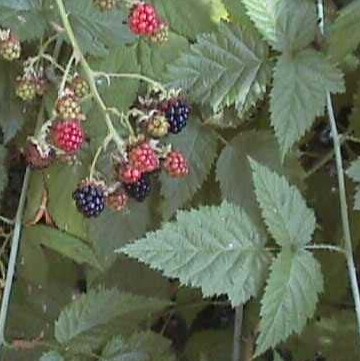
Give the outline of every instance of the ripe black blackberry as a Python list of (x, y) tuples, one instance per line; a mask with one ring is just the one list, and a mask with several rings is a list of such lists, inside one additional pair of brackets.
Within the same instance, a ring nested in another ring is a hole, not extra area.
[(151, 183), (150, 178), (148, 174), (144, 174), (136, 183), (128, 184), (123, 184), (126, 194), (127, 192), (128, 196), (134, 199), (139, 202), (143, 202), (149, 195), (151, 191)]
[(190, 106), (185, 100), (179, 99), (174, 99), (169, 101), (165, 108), (165, 115), (168, 121), (170, 126), (169, 131), (174, 134), (179, 133), (185, 127), (190, 116), (191, 110)]
[(73, 198), (79, 211), (87, 218), (98, 217), (103, 211), (105, 207), (105, 196), (103, 187), (97, 183), (93, 182), (85, 182), (76, 189), (73, 194)]

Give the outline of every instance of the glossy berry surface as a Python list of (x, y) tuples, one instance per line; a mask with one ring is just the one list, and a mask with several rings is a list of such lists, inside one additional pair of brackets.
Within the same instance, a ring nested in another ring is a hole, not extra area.
[(131, 165), (127, 164), (122, 166), (121, 166), (119, 170), (119, 180), (125, 183), (130, 184), (137, 182), (142, 176), (142, 172), (137, 168)]
[(150, 178), (148, 175), (144, 175), (138, 182), (131, 184), (124, 184), (124, 189), (128, 196), (134, 199), (139, 202), (143, 202), (150, 194), (151, 190), (151, 185)]
[(81, 185), (77, 188), (73, 194), (73, 199), (75, 200), (77, 209), (86, 217), (90, 218), (93, 217), (98, 217), (103, 211), (105, 207), (105, 196), (103, 188), (95, 183), (88, 182)]
[(56, 109), (60, 117), (65, 120), (75, 120), (73, 119), (83, 120), (84, 115), (83, 117), (81, 106), (78, 97), (77, 97), (73, 94), (67, 94), (57, 100)]
[(36, 96), (36, 84), (34, 80), (29, 78), (29, 79), (24, 78), (17, 81), (16, 88), (16, 95), (24, 101), (29, 101), (33, 100)]
[(170, 127), (170, 133), (176, 134), (182, 131), (186, 127), (191, 111), (190, 107), (186, 101), (179, 99), (175, 100), (170, 100), (166, 105), (164, 109), (166, 117), (169, 123)]
[(172, 151), (174, 152), (169, 153), (164, 163), (164, 167), (168, 174), (172, 177), (177, 178), (181, 178), (186, 177), (189, 173), (189, 167), (188, 162), (184, 155), (181, 153), (176, 151)]
[(145, 142), (138, 146), (132, 149), (129, 154), (129, 160), (131, 165), (139, 170), (144, 173), (152, 172), (160, 168), (160, 161), (158, 156), (155, 151), (150, 145), (150, 144)]
[(7, 39), (0, 42), (0, 54), (3, 58), (4, 59), (8, 61), (12, 61), (20, 58), (21, 52), (21, 44), (18, 38), (12, 35), (9, 35), (11, 36)]
[(128, 202), (128, 195), (124, 192), (118, 192), (120, 193), (115, 193), (108, 196), (107, 199), (107, 206), (111, 209), (116, 212), (120, 212), (124, 210), (127, 206)]
[(142, 36), (152, 36), (158, 32), (162, 23), (156, 10), (151, 4), (141, 3), (134, 7), (130, 15), (129, 20), (130, 29), (134, 34)]
[(52, 132), (52, 136), (55, 146), (67, 153), (73, 154), (79, 151), (83, 145), (85, 141), (85, 133), (83, 127), (79, 121), (66, 121), (64, 122), (58, 122), (54, 127)]

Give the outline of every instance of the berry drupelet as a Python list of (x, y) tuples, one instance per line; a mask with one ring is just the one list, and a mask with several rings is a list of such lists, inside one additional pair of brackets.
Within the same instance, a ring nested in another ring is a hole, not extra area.
[(141, 172), (146, 173), (152, 172), (160, 168), (160, 161), (158, 156), (154, 149), (150, 145), (149, 143), (145, 142), (135, 147), (129, 152), (129, 156), (130, 164)]
[(124, 192), (119, 192), (111, 194), (106, 198), (107, 205), (110, 209), (116, 212), (120, 212), (124, 210), (127, 206), (128, 202), (128, 195)]
[(67, 121), (63, 122), (59, 122), (55, 124), (52, 130), (52, 138), (55, 146), (69, 154), (73, 154), (79, 151), (82, 147), (85, 141), (85, 132), (80, 122), (81, 121)]
[(126, 193), (130, 197), (134, 199), (139, 202), (143, 202), (150, 194), (151, 190), (151, 183), (149, 175), (145, 174), (140, 179), (140, 180), (135, 183), (131, 184), (125, 184), (123, 185)]
[(56, 107), (57, 112), (62, 119), (65, 120), (85, 120), (85, 117), (82, 111), (79, 99), (72, 91), (64, 95), (59, 99), (57, 100)]
[(73, 198), (75, 201), (77, 209), (86, 217), (89, 218), (98, 217), (103, 211), (105, 207), (105, 195), (103, 187), (97, 183), (89, 181), (83, 183), (75, 190), (73, 194)]
[(17, 79), (15, 92), (18, 97), (24, 101), (29, 101), (33, 100), (36, 96), (37, 95), (36, 90), (36, 84), (35, 79), (34, 79), (30, 77), (22, 77)]
[(170, 128), (169, 131), (174, 134), (181, 132), (186, 126), (191, 113), (191, 109), (189, 105), (185, 100), (179, 98), (177, 99), (171, 99), (161, 106), (169, 123)]
[(153, 5), (142, 2), (134, 6), (129, 17), (129, 23), (130, 29), (133, 33), (137, 35), (150, 37), (157, 33), (161, 26), (162, 22), (156, 10)]
[(8, 61), (12, 61), (20, 58), (21, 52), (21, 44), (19, 39), (15, 36), (11, 34), (9, 34), (5, 39), (0, 41), (0, 54), (2, 58)]
[(125, 165), (121, 165), (118, 172), (118, 176), (119, 180), (127, 184), (132, 184), (137, 182), (142, 176), (142, 172), (137, 168), (129, 164), (123, 164)]
[(78, 75), (72, 79), (70, 86), (71, 90), (74, 92), (75, 96), (79, 98), (83, 98), (89, 94), (90, 92), (90, 87), (88, 83), (85, 79)]
[(167, 172), (171, 177), (176, 178), (181, 178), (186, 177), (189, 173), (189, 167), (188, 162), (184, 155), (182, 153), (175, 151), (171, 152), (170, 152), (166, 158), (164, 163), (164, 167)]

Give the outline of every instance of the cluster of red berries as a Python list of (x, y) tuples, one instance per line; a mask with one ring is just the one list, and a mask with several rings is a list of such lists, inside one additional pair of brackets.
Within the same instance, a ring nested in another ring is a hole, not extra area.
[(137, 35), (150, 38), (150, 40), (157, 43), (161, 43), (167, 41), (168, 37), (168, 24), (164, 21), (162, 19), (155, 7), (153, 5), (143, 2), (137, 2), (132, 8), (130, 12), (129, 19), (129, 25), (132, 32)]
[(2, 58), (8, 61), (13, 61), (20, 58), (21, 54), (21, 44), (19, 39), (13, 34), (12, 34), (10, 30), (0, 30), (0, 54)]
[(187, 159), (180, 151), (172, 150), (172, 146), (163, 142), (164, 137), (169, 133), (178, 133), (186, 126), (190, 113), (190, 108), (184, 97), (178, 92), (171, 91), (165, 95), (161, 92), (150, 92), (146, 97), (140, 97), (137, 103), (131, 111), (131, 119), (136, 125), (137, 135), (128, 139), (123, 153), (114, 155), (115, 163), (115, 173), (114, 186), (106, 187), (103, 182), (84, 180), (74, 192), (74, 198), (78, 209), (87, 217), (94, 217), (102, 213), (93, 209), (103, 209), (104, 207), (97, 208), (98, 198), (86, 197), (82, 195), (89, 193), (89, 186), (96, 190), (97, 194), (103, 192), (104, 196), (103, 201), (111, 209), (115, 211), (121, 211), (126, 208), (130, 198), (141, 203), (151, 194), (153, 180), (162, 169), (170, 176), (179, 179), (187, 176), (190, 171)]
[(86, 118), (82, 111), (81, 102), (81, 98), (87, 95), (89, 91), (89, 87), (86, 81), (79, 76), (75, 76), (69, 84), (62, 95), (57, 99), (55, 107), (56, 111), (56, 116), (54, 121), (45, 123), (37, 138), (31, 138), (26, 151), (26, 158), (30, 166), (35, 169), (42, 169), (52, 164), (57, 156), (74, 157), (82, 148), (86, 140), (86, 134), (82, 123)]

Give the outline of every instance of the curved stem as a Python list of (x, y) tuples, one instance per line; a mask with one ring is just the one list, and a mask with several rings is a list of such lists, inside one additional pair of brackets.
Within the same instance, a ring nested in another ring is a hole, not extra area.
[(102, 152), (102, 151), (106, 149), (111, 139), (111, 135), (110, 135), (106, 137), (102, 145), (99, 146), (96, 152), (91, 165), (89, 178), (90, 180), (90, 181), (94, 179), (95, 169), (96, 169), (96, 165)]
[(100, 95), (98, 90), (96, 84), (94, 77), (93, 72), (85, 58), (79, 46), (72, 28), (67, 15), (63, 0), (55, 0), (58, 7), (60, 16), (64, 27), (73, 48), (74, 52), (79, 59), (85, 75), (89, 84), (92, 93), (96, 101), (104, 116), (105, 121), (109, 131), (113, 140), (116, 144), (118, 149), (121, 153), (124, 152), (125, 147), (125, 143), (123, 139), (119, 136), (112, 122), (106, 106)]
[(166, 91), (165, 87), (163, 86), (158, 82), (148, 77), (141, 74), (135, 73), (110, 73), (95, 71), (97, 72), (93, 72), (94, 76), (98, 77), (102, 76), (106, 78), (124, 78), (142, 80), (150, 84), (159, 89), (163, 92), (165, 93)]
[(65, 89), (66, 85), (66, 83), (68, 80), (73, 63), (75, 59), (75, 53), (73, 52), (71, 56), (65, 69), (59, 89), (58, 93), (60, 97), (62, 95)]
[(55, 67), (63, 73), (65, 73), (65, 68), (64, 68), (53, 59), (50, 55), (46, 54), (42, 54), (41, 57), (41, 58), (46, 60)]

